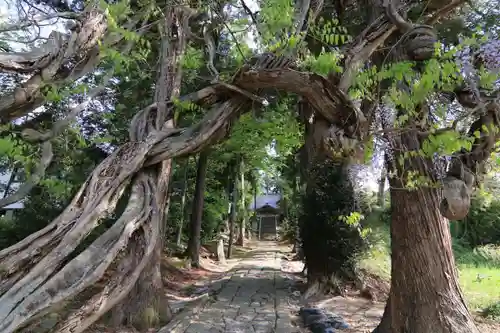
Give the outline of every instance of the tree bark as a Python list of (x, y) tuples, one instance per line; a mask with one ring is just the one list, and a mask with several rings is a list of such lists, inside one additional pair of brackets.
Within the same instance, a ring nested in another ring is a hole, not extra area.
[(144, 331), (150, 328), (166, 324), (172, 317), (172, 313), (165, 292), (162, 276), (161, 269), (163, 242), (159, 241), (155, 248), (151, 259), (141, 274), (135, 285), (130, 292), (125, 301), (118, 305), (111, 311), (110, 318), (110, 323), (112, 327), (132, 326), (141, 331)]
[[(158, 164), (146, 168), (139, 173), (147, 176), (149, 180), (156, 184), (156, 191), (147, 193), (156, 202), (156, 206), (149, 207), (156, 216), (155, 222), (159, 221), (158, 233), (153, 235), (155, 246), (149, 261), (145, 266), (128, 296), (111, 310), (111, 323), (116, 327), (127, 325), (132, 325), (140, 330), (144, 330), (167, 322), (171, 319), (172, 313), (164, 289), (161, 271), (162, 254), (164, 245), (164, 231), (166, 211), (168, 199), (168, 192), (172, 171), (172, 160), (168, 159)], [(182, 69), (179, 65), (179, 60), (183, 55), (186, 44), (185, 36), (176, 39), (173, 32), (168, 30), (174, 25), (181, 26), (181, 20), (179, 14), (172, 8), (166, 8), (164, 26), (166, 33), (162, 37), (160, 70), (156, 84), (155, 99), (157, 106), (156, 116), (154, 120), (154, 128), (167, 130), (175, 127), (173, 110), (168, 106), (171, 99), (179, 96), (182, 73)], [(125, 269), (124, 265), (130, 264), (125, 261), (118, 266), (118, 271)], [(138, 246), (146, 246), (139, 242)]]
[(381, 323), (374, 333), (404, 333), (408, 332), (417, 333), (470, 333), (479, 332), (475, 325), (462, 296), (460, 288), (452, 250), (451, 237), (447, 220), (440, 215), (439, 208), (440, 196), (437, 189), (406, 190), (396, 189), (391, 186), (391, 197), (392, 217), (391, 230), (392, 254), (392, 275), (390, 297)]
[(306, 195), (304, 199), (303, 212), (300, 225), (301, 236), (307, 271), (307, 281), (309, 289), (307, 296), (317, 293), (343, 293), (343, 285), (348, 282), (353, 282), (355, 278), (355, 259), (362, 247), (363, 242), (356, 228), (347, 224), (341, 217), (347, 216), (356, 211), (353, 185), (350, 180), (348, 173), (351, 164), (348, 160), (337, 162), (327, 159), (322, 160), (314, 159), (309, 169), (309, 176)]
[[(404, 187), (411, 172), (428, 178), (432, 182), (437, 181), (437, 171), (432, 159), (412, 155), (407, 153), (420, 149), (422, 141), (416, 130), (409, 131), (389, 140), (391, 155), (386, 156), (386, 166), (389, 172), (396, 175), (389, 178), (391, 202), (391, 286), (389, 298), (381, 323), (374, 332), (381, 333), (428, 333), (479, 333), (465, 302), (458, 281), (458, 275), (452, 249), (452, 243), (448, 220), (441, 215), (439, 208), (442, 196), (442, 189), (423, 185), (416, 189), (409, 189)], [(417, 114), (426, 112), (423, 105), (417, 110)], [(411, 156), (402, 160), (403, 154)]]
[(253, 213), (248, 233), (249, 235), (249, 239), (255, 230), (257, 234), (259, 232), (257, 231), (256, 231), (258, 227), (257, 206), (257, 178), (256, 174), (253, 174), (252, 179), (253, 195), (254, 205), (253, 209)]
[(200, 153), (197, 168), (197, 175), (192, 210), (190, 225), (190, 238), (189, 238), (187, 251), (190, 258), (192, 267), (200, 267), (200, 256), (199, 256), (201, 244), (201, 230), (203, 210), (205, 186), (209, 152), (210, 151), (206, 150)]

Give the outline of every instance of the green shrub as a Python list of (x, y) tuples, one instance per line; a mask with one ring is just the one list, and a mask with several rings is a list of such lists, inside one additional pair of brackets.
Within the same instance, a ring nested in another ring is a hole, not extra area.
[(495, 320), (500, 320), (500, 302), (498, 302), (493, 304), (492, 304), (484, 309), (482, 312), (482, 317), (483, 315), (486, 319), (487, 318)]
[(483, 245), (500, 245), (500, 200), (490, 201), (482, 196), (477, 196), (472, 200), (470, 212), (467, 217), (463, 220), (449, 223), (453, 237), (473, 248)]
[(339, 164), (329, 160), (316, 163), (309, 171), (310, 183), (308, 191), (303, 197), (303, 213), (299, 221), (301, 238), (309, 276), (308, 281), (313, 278), (334, 276), (340, 280), (348, 280), (353, 278), (355, 270), (355, 263), (357, 258), (364, 250), (366, 246), (364, 231), (361, 227), (360, 221), (363, 217), (357, 211), (354, 186), (350, 179), (349, 173), (351, 165), (347, 162)]
[(496, 267), (500, 268), (500, 251), (497, 246), (492, 245), (480, 246), (472, 248), (466, 243), (464, 243), (459, 240), (453, 239), (453, 251), (455, 256), (456, 264), (471, 267)]

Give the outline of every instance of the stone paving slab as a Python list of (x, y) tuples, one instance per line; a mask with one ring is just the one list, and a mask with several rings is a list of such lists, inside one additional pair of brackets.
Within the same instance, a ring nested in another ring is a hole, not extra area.
[(292, 282), (281, 271), (281, 259), (277, 247), (267, 244), (267, 248), (260, 249), (253, 255), (239, 262), (228, 274), (229, 278), (221, 288), (212, 302), (208, 302), (197, 312), (187, 317), (182, 324), (172, 331), (172, 333), (289, 333), (300, 332), (291, 325), (290, 310), (287, 300), (289, 287)]

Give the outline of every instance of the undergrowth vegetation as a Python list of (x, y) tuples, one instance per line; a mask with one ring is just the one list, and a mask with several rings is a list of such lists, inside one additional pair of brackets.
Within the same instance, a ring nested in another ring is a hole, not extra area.
[[(500, 320), (500, 238), (491, 238), (489, 242), (482, 240), (471, 245), (470, 240), (479, 240), (478, 235), (488, 235), (488, 233), (483, 233), (482, 229), (496, 230), (500, 228), (500, 202), (493, 202), (487, 206), (481, 205), (478, 198), (467, 220), (450, 223), (453, 239), (453, 248), (460, 279), (460, 284), (467, 302), (470, 309), (490, 319)], [(376, 210), (368, 215), (363, 225), (371, 230), (369, 237), (370, 244), (369, 249), (359, 262), (359, 267), (384, 280), (389, 280), (391, 271), (390, 252), (390, 209), (382, 211)], [(470, 228), (465, 232), (465, 223)]]

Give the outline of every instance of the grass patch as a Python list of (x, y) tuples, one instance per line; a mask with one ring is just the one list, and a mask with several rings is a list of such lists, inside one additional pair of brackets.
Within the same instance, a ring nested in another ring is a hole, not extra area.
[(369, 250), (359, 259), (358, 267), (367, 271), (374, 275), (386, 280), (390, 279), (391, 268), (390, 255), (390, 229), (388, 225), (382, 222), (382, 216), (383, 212), (376, 211), (366, 218), (365, 226), (371, 229), (369, 236)]
[[(484, 316), (500, 321), (500, 247), (486, 246), (474, 249), (474, 250), (462, 245), (456, 240), (453, 245), (453, 249), (459, 273), (460, 284), (467, 303), (471, 310), (476, 311), (481, 311)], [(370, 245), (370, 250), (359, 260), (359, 267), (366, 270), (371, 273), (384, 279), (390, 279), (390, 237), (389, 226), (383, 222), (383, 213), (377, 212), (365, 220), (365, 226), (370, 228), (371, 232), (369, 237)]]
[(476, 310), (481, 310), (500, 302), (500, 247), (488, 246), (477, 248), (473, 250), (469, 248), (461, 246), (455, 242), (453, 248), (460, 276), (460, 283), (466, 299), (471, 309)]
[(467, 267), (459, 266), (460, 284), (466, 300), (471, 310), (480, 311), (500, 301), (500, 268), (476, 267)]

